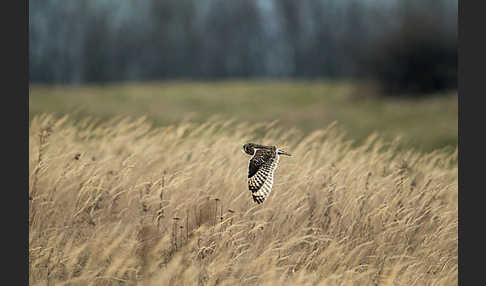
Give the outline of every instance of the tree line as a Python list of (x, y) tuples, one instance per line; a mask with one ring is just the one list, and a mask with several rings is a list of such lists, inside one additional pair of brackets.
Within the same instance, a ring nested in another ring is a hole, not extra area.
[[(387, 76), (399, 81), (421, 70), (432, 72), (437, 68), (447, 84), (454, 81), (457, 43), (457, 2), (450, 0), (424, 1), (414, 0), (400, 1), (378, 0), (231, 0), (156, 0), (134, 1), (102, 0), (94, 1), (29, 0), (29, 74), (31, 82), (74, 83), (183, 78), (197, 79), (271, 77), (300, 77), (305, 78), (328, 77), (370, 77), (379, 79)], [(420, 62), (412, 67), (410, 61)]]

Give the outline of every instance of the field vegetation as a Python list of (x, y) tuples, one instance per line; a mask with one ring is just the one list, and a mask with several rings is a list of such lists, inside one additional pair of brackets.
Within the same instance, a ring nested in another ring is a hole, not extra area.
[(377, 132), (387, 140), (392, 140), (399, 135), (402, 139), (399, 147), (412, 148), (427, 152), (448, 146), (453, 148), (457, 147), (458, 121), (457, 92), (441, 93), (422, 98), (392, 97), (386, 99), (374, 96), (379, 93), (373, 84), (361, 82), (319, 80), (255, 81), (230, 80), (217, 82), (178, 81), (113, 84), (72, 86), (35, 84), (30, 86), (29, 106), (30, 116), (47, 112), (61, 116), (68, 114), (74, 119), (80, 119), (88, 116), (108, 120), (114, 116), (124, 116), (139, 117), (145, 115), (150, 122), (157, 126), (166, 126), (190, 119), (194, 122), (203, 123), (215, 115), (223, 119), (232, 119), (252, 123), (268, 123), (278, 119), (282, 127), (297, 128), (308, 134), (315, 130), (323, 129), (335, 120), (346, 131), (347, 137), (354, 140), (356, 146), (363, 142), (372, 132)]
[[(145, 96), (155, 100), (149, 101), (131, 94), (139, 93), (129, 88), (115, 93), (116, 87), (100, 88), (57, 89), (54, 95), (38, 95), (47, 91), (42, 86), (32, 89), (29, 134), (29, 276), (31, 285), (456, 285), (458, 274), (458, 197), (457, 148), (425, 152), (399, 147), (401, 143), (382, 139), (381, 134), (371, 134), (354, 144), (341, 128), (362, 122), (364, 130), (373, 124), (365, 122), (370, 118), (357, 113), (344, 124), (330, 124), (324, 119), (326, 111), (336, 115), (352, 113), (351, 103), (339, 110), (331, 108), (333, 97), (320, 100), (323, 86), (279, 86), (282, 101), (262, 97), (263, 105), (254, 105), (258, 93), (265, 92), (263, 86), (237, 87), (230, 98), (225, 86), (208, 89), (182, 85), (175, 92), (169, 84), (161, 90), (145, 86)], [(282, 158), (275, 174), (275, 184), (269, 198), (261, 206), (254, 203), (246, 186), (248, 157), (240, 151), (242, 144), (259, 139), (257, 143), (277, 145), (294, 156)], [(213, 110), (234, 114), (234, 120), (209, 120), (198, 113), (192, 121), (153, 123), (157, 120), (176, 121), (182, 104), (192, 104), (203, 113)], [(430, 126), (439, 112), (427, 114), (416, 105), (404, 101), (367, 107), (391, 114), (398, 107), (421, 115), (422, 124)], [(87, 117), (79, 113), (73, 118), (62, 115), (78, 104), (102, 117)], [(310, 108), (307, 97), (292, 97), (288, 88), (305, 92), (324, 110)], [(149, 111), (148, 118), (127, 114), (130, 105)], [(291, 120), (309, 123), (309, 128), (289, 128)], [(44, 114), (50, 103), (52, 108), (64, 108), (62, 113)], [(225, 100), (234, 102), (240, 109), (225, 110)], [(278, 112), (286, 112), (281, 121), (269, 123)], [(199, 101), (196, 94), (207, 91), (207, 101)], [(305, 111), (310, 118), (297, 120), (297, 113)], [(301, 111), (286, 108), (293, 99)], [(172, 92), (193, 100), (184, 103)], [(409, 122), (401, 121), (398, 126), (406, 127)], [(265, 107), (272, 104), (273, 108), (267, 114)], [(251, 107), (255, 109), (252, 114), (244, 114)], [(417, 133), (426, 136), (425, 128)]]

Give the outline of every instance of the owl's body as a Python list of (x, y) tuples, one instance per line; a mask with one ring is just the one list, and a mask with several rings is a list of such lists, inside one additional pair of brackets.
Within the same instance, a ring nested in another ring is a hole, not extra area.
[(259, 204), (263, 202), (269, 195), (272, 189), (274, 180), (274, 174), (279, 162), (280, 155), (284, 155), (291, 156), (284, 151), (279, 149), (275, 146), (266, 146), (252, 143), (248, 143), (243, 146), (242, 151), (247, 154), (252, 156), (249, 162), (248, 177), (248, 187), (252, 194), (253, 200)]

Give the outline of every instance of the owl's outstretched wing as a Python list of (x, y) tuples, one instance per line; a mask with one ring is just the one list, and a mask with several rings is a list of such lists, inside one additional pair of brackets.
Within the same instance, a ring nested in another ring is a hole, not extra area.
[(274, 172), (278, 165), (279, 160), (279, 156), (275, 150), (268, 150), (258, 149), (250, 160), (249, 164), (248, 177), (248, 185), (249, 189), (252, 193), (253, 200), (259, 204), (264, 202), (263, 201), (267, 198), (270, 193), (272, 189), (274, 179)]

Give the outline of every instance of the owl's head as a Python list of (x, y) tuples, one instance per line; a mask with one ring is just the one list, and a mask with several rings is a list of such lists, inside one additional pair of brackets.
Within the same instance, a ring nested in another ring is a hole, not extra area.
[(255, 147), (259, 144), (251, 143), (247, 143), (243, 145), (242, 150), (245, 153), (249, 155), (254, 155), (255, 149)]

